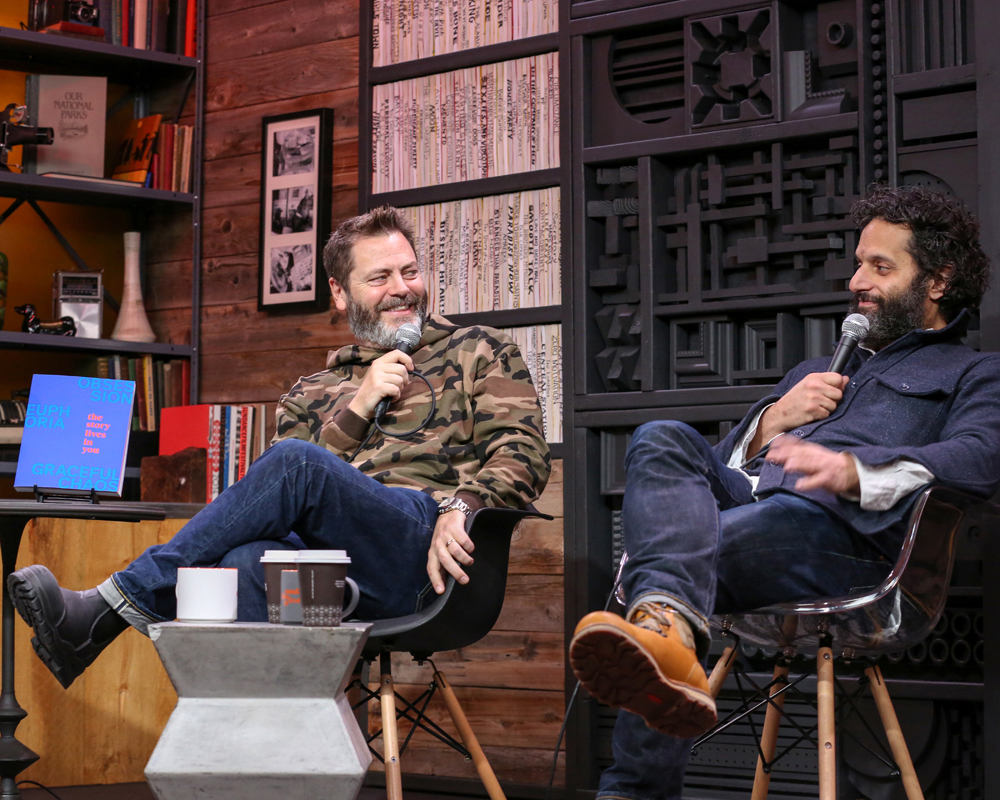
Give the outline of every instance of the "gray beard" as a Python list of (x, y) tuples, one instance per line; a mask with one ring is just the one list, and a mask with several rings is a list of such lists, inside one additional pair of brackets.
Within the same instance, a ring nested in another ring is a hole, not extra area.
[[(352, 333), (359, 342), (380, 350), (390, 350), (396, 347), (396, 334), (398, 327), (407, 322), (415, 323), (422, 331), (426, 323), (427, 309), (427, 295), (419, 299), (413, 293), (403, 298), (394, 298), (384, 301), (374, 308), (369, 308), (355, 301), (351, 293), (347, 291), (346, 296), (348, 323)], [(395, 326), (386, 323), (381, 317), (381, 312), (413, 304), (416, 301), (412, 319), (403, 319)]]
[[(912, 331), (924, 327), (925, 302), (929, 280), (929, 276), (918, 275), (907, 289), (903, 290), (897, 294), (885, 297), (875, 297), (862, 293), (853, 297), (849, 304), (849, 312), (863, 314), (870, 323), (869, 331), (863, 342), (864, 346), (876, 352)], [(878, 303), (874, 310), (859, 310), (859, 303), (861, 299)]]

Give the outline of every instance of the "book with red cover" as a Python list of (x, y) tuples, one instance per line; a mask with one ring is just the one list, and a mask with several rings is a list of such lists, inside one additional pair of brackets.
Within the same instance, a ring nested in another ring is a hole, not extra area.
[(178, 406), (163, 409), (161, 413), (161, 427), (159, 439), (159, 455), (170, 455), (189, 447), (206, 448), (208, 455), (206, 470), (206, 498), (209, 503), (213, 496), (213, 484), (219, 470), (220, 426), (215, 418), (215, 407), (209, 404)]
[(104, 28), (63, 20), (61, 20), (55, 24), (44, 27), (41, 32), (48, 33), (69, 34), (91, 38), (95, 40), (103, 40), (105, 33)]
[[(186, 24), (185, 47), (184, 54), (188, 57), (196, 57), (196, 41), (197, 9), (195, 0), (187, 0)], [(179, 2), (185, 2), (185, 0), (179, 0)]]

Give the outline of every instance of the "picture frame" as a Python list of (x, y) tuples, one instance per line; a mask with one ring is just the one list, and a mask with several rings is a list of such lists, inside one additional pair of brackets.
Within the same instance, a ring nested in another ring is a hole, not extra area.
[(258, 311), (321, 311), (329, 306), (329, 287), (322, 261), (322, 251), (331, 232), (332, 154), (334, 110), (328, 107), (262, 118), (260, 247), (259, 254)]

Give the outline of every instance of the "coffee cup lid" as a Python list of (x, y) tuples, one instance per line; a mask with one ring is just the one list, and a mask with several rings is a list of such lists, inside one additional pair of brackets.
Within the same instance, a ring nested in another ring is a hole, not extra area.
[(287, 550), (266, 550), (260, 559), (260, 563), (287, 563), (294, 562), (297, 551)]
[(346, 550), (300, 550), (295, 559), (296, 563), (341, 563), (350, 564), (351, 560), (347, 555)]

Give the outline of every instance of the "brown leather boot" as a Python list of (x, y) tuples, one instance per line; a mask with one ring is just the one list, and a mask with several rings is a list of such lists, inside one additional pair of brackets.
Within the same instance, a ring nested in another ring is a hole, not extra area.
[(595, 699), (610, 706), (624, 708), (642, 717), (651, 728), (682, 739), (698, 736), (717, 722), (715, 702), (709, 693), (706, 674), (697, 658), (694, 638), (687, 622), (670, 607), (662, 603), (640, 602), (629, 612), (628, 621), (611, 612), (592, 612), (578, 622), (569, 652), (571, 665), (580, 682)]

